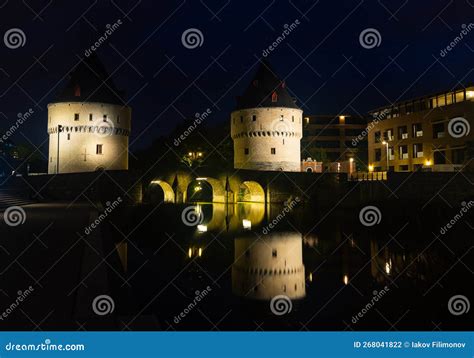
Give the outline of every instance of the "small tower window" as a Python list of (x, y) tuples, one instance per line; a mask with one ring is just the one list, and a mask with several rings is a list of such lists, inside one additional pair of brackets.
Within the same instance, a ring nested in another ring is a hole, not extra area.
[(97, 144), (96, 147), (96, 154), (99, 155), (103, 154), (103, 145), (101, 144)]
[(283, 121), (284, 120), (284, 116), (282, 115), (280, 115), (280, 121)]
[(249, 154), (249, 148), (244, 148), (244, 154), (247, 155)]
[(271, 148), (271, 154), (274, 155), (276, 154), (276, 148)]
[(277, 102), (278, 98), (278, 96), (276, 92), (273, 92), (272, 95), (272, 102)]
[(92, 121), (93, 119), (93, 115), (91, 112), (89, 115), (89, 121)]
[(294, 116), (292, 116), (292, 122), (294, 122)]
[(74, 96), (76, 97), (80, 97), (81, 95), (81, 89), (79, 85), (76, 85), (74, 88)]
[(256, 115), (252, 115), (252, 121), (256, 121), (257, 117)]
[(120, 123), (120, 117), (121, 116), (117, 115), (117, 123)]
[(74, 115), (74, 119), (75, 121), (79, 121), (79, 113), (75, 113)]
[(71, 135), (69, 132), (67, 135), (67, 140), (70, 140), (71, 136)]
[(275, 258), (277, 257), (277, 250), (276, 249), (272, 249), (272, 257)]
[(103, 121), (106, 122), (107, 120), (107, 114), (104, 114), (103, 117)]

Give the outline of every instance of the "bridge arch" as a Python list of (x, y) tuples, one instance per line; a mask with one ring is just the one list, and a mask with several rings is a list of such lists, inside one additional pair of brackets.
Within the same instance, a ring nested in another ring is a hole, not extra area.
[(201, 177), (193, 180), (188, 184), (187, 189), (187, 201), (190, 202), (210, 202), (225, 203), (226, 192), (224, 187), (222, 183), (217, 179), (209, 177)]
[(265, 203), (265, 192), (262, 186), (258, 182), (254, 181), (245, 181), (240, 184), (238, 196), (237, 201), (244, 202), (252, 202)]
[(148, 189), (148, 197), (150, 201), (155, 202), (160, 202), (162, 201), (166, 203), (175, 203), (175, 194), (170, 184), (165, 181), (161, 180), (152, 180)]

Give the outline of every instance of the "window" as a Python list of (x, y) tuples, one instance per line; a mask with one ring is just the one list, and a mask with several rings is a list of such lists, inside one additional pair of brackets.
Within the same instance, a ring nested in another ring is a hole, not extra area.
[(399, 171), (408, 171), (408, 165), (400, 165), (399, 167)]
[(275, 258), (277, 257), (277, 250), (276, 249), (272, 249), (272, 257)]
[(445, 135), (444, 123), (436, 123), (432, 125), (433, 134), (433, 138), (443, 138)]
[(422, 137), (423, 135), (422, 124), (420, 123), (416, 123), (412, 125), (412, 134), (413, 138)]
[(117, 115), (117, 123), (120, 123), (120, 117), (121, 116)]
[(463, 163), (465, 159), (465, 149), (453, 149), (452, 152), (452, 163), (455, 164), (463, 164)]
[(462, 91), (457, 91), (455, 94), (455, 99), (456, 103), (458, 103), (464, 101), (464, 90), (460, 90)]
[(393, 133), (393, 129), (387, 129), (384, 133), (384, 139), (387, 141), (392, 141), (394, 138)]
[(408, 159), (408, 146), (406, 145), (401, 145), (403, 146), (399, 146), (399, 159)]
[(277, 102), (278, 98), (278, 96), (276, 92), (273, 92), (272, 95), (272, 102)]
[(244, 154), (247, 155), (249, 154), (249, 148), (244, 148)]
[(375, 161), (380, 161), (381, 159), (381, 149), (375, 149), (375, 153), (374, 151), (375, 157)]
[(398, 139), (408, 139), (408, 133), (407, 126), (400, 126), (402, 127), (398, 127)]
[(256, 121), (257, 117), (256, 115), (252, 115), (252, 121)]
[(276, 154), (276, 148), (271, 148), (271, 154), (274, 155)]
[(394, 152), (394, 147), (388, 147), (388, 156), (389, 160), (393, 160), (395, 159)]
[(438, 102), (438, 106), (444, 106), (446, 103), (445, 95), (444, 94), (437, 97)]
[(103, 153), (103, 145), (101, 144), (97, 144), (96, 147), (96, 154), (98, 155), (102, 155)]
[(107, 114), (104, 114), (103, 117), (103, 121), (106, 122), (107, 120)]
[(69, 132), (67, 135), (67, 140), (70, 140), (71, 136)]
[(294, 122), (294, 116), (292, 116), (292, 122)]
[(375, 137), (375, 141), (376, 143), (381, 142), (381, 133), (382, 132), (378, 131), (374, 133)]
[(75, 113), (74, 115), (74, 119), (75, 121), (79, 121), (79, 113)]
[(91, 112), (89, 115), (89, 121), (92, 121), (93, 119), (93, 115)]
[(423, 156), (423, 144), (421, 143), (417, 143), (413, 144), (413, 157), (416, 158), (422, 158)]

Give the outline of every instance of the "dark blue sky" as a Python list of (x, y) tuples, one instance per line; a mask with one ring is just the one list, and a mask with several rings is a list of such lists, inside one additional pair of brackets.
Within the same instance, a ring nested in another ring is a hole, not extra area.
[[(4, 130), (16, 121), (16, 114), (33, 108), (34, 114), (12, 139), (17, 142), (30, 141), (38, 146), (47, 139), (47, 105), (65, 82), (61, 81), (90, 44), (100, 37), (106, 26), (120, 19), (123, 23), (99, 49), (98, 53), (118, 87), (126, 90), (132, 111), (132, 150), (145, 147), (155, 138), (170, 132), (182, 119), (211, 108), (213, 114), (205, 121), (213, 126), (228, 121), (237, 95), (241, 94), (250, 81), (262, 52), (282, 33), (285, 24), (300, 23), (271, 54), (270, 61), (307, 114), (365, 113), (371, 109), (401, 98), (409, 98), (473, 83), (474, 29), (443, 58), (439, 53), (473, 20), (474, 0), (442, 1), (438, 0), (322, 1), (291, 0), (263, 1), (212, 0), (190, 1), (53, 1), (26, 1), (0, 0), (1, 35), (11, 28), (21, 28), (26, 36), (25, 46), (12, 50), (0, 43), (0, 129)], [(190, 28), (198, 28), (205, 38), (201, 47), (187, 49), (181, 42), (181, 33)], [(381, 35), (380, 46), (367, 50), (359, 43), (359, 35), (365, 28), (375, 28)]]

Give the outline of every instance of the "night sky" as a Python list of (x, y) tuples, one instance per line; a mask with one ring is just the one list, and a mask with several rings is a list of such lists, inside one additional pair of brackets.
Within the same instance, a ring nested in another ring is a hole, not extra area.
[[(243, 92), (255, 71), (262, 54), (283, 31), (285, 24), (299, 23), (268, 58), (306, 114), (365, 113), (371, 109), (399, 100), (446, 90), (473, 82), (474, 29), (443, 58), (440, 53), (474, 18), (474, 0), (442, 1), (438, 0), (322, 1), (279, 0), (275, 1), (198, 0), (194, 1), (32, 1), (0, 0), (1, 35), (12, 28), (21, 28), (27, 39), (23, 47), (10, 49), (0, 42), (0, 126), (1, 133), (16, 121), (17, 114), (33, 109), (34, 114), (11, 139), (16, 142), (29, 142), (47, 151), (47, 105), (66, 82), (67, 74), (96, 40), (104, 33), (105, 26), (121, 20), (122, 24), (97, 51), (117, 86), (126, 91), (132, 111), (132, 151), (147, 147), (154, 138), (167, 134), (180, 122), (210, 108), (212, 113), (205, 123), (213, 126), (228, 122), (237, 96)], [(204, 36), (202, 46), (192, 49), (184, 47), (180, 35), (189, 28), (198, 28)], [(359, 33), (368, 28), (375, 28), (381, 34), (381, 44), (371, 49), (366, 49), (359, 43)]]

